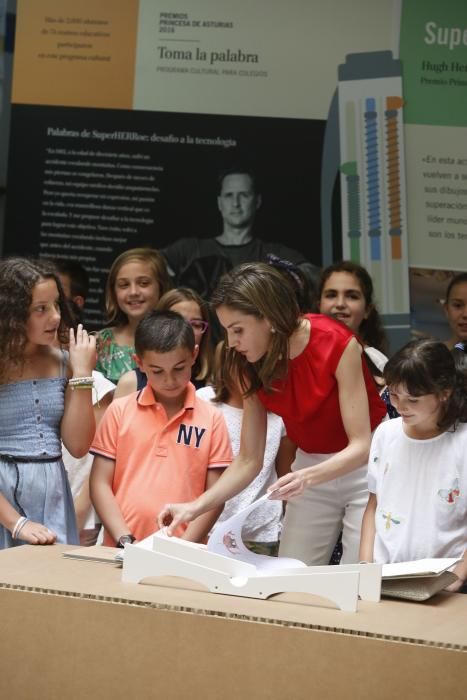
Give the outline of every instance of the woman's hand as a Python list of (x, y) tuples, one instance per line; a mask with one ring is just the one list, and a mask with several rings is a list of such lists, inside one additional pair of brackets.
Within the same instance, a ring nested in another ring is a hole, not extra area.
[(71, 328), (69, 333), (70, 339), (69, 347), (70, 361), (74, 377), (80, 377), (91, 376), (93, 370), (95, 366), (97, 358), (96, 353), (96, 339), (94, 335), (89, 335), (80, 323), (75, 333)]
[(173, 535), (180, 524), (190, 522), (198, 516), (198, 513), (195, 508), (193, 502), (188, 503), (172, 504), (166, 504), (160, 512), (158, 516), (158, 522), (159, 528), (167, 527), (166, 531), (169, 536)]
[(20, 533), (19, 540), (28, 542), (29, 544), (36, 545), (46, 545), (53, 544), (56, 540), (57, 535), (42, 524), (33, 521), (27, 520), (21, 529)]
[(271, 499), (279, 500), (287, 500), (293, 497), (301, 495), (307, 486), (306, 479), (306, 470), (301, 470), (288, 473), (276, 481), (268, 490)]

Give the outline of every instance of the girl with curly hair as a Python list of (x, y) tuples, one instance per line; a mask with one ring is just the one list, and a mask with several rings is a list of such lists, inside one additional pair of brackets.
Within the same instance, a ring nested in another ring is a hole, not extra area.
[[(61, 439), (72, 455), (80, 457), (87, 453), (96, 428), (91, 400), (92, 372), (95, 361), (95, 340), (79, 325), (75, 333), (69, 326), (65, 297), (55, 268), (45, 261), (13, 257), (0, 261), (0, 549), (23, 544), (50, 544), (55, 542), (79, 544), (72, 497), (61, 453)], [(69, 353), (60, 349), (60, 343), (69, 342)]]

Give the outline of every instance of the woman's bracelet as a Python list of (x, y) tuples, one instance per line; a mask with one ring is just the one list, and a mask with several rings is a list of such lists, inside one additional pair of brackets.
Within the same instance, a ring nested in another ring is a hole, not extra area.
[(15, 525), (12, 531), (12, 538), (14, 539), (18, 539), (20, 533), (26, 523), (26, 522), (30, 519), (25, 516), (20, 516)]

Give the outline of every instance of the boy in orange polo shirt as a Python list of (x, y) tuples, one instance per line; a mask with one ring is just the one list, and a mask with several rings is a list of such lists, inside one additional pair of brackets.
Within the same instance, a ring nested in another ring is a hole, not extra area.
[[(90, 486), (93, 504), (104, 526), (104, 545), (123, 546), (127, 543), (145, 538), (157, 529), (157, 514), (168, 501), (183, 502), (193, 500), (213, 484), (232, 460), (231, 444), (223, 416), (219, 410), (196, 396), (194, 387), (189, 380), (198, 350), (191, 325), (177, 313), (169, 311), (151, 311), (141, 320), (136, 329), (135, 344), (138, 365), (148, 378), (148, 384), (144, 389), (114, 401), (106, 411), (97, 431), (90, 450), (95, 455), (91, 472)], [(203, 541), (222, 510), (222, 506), (201, 516), (176, 534), (191, 541)]]

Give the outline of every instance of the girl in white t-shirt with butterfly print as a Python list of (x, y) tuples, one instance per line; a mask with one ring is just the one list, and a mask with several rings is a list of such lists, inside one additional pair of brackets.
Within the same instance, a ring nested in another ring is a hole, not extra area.
[(440, 557), (457, 557), (462, 560), (454, 570), (459, 579), (448, 590), (459, 590), (465, 585), (467, 574), (467, 378), (444, 343), (428, 339), (410, 342), (392, 356), (384, 368), (384, 376), (390, 392), (391, 401), (401, 417), (381, 423), (377, 428), (372, 439), (369, 463), (369, 499), (363, 520), (360, 553), (361, 560), (389, 563)]

